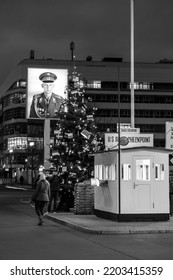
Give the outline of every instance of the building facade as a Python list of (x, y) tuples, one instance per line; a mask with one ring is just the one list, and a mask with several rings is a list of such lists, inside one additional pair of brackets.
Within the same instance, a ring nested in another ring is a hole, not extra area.
[[(85, 95), (92, 98), (92, 106), (97, 108), (95, 116), (95, 120), (99, 130), (103, 133), (107, 131), (113, 132), (117, 132), (117, 123), (130, 124), (131, 120), (131, 106), (130, 63), (124, 62), (120, 59), (104, 59), (101, 61), (76, 61), (44, 59), (36, 59), (32, 58), (21, 61), (0, 87), (0, 159), (1, 177), (5, 169), (8, 174), (11, 167), (11, 172), (17, 169), (23, 170), (28, 169), (32, 169), (36, 166), (43, 165), (43, 148), (44, 126), (43, 121), (39, 120), (30, 120), (26, 119), (27, 74), (27, 68), (67, 69), (69, 74), (73, 71), (75, 66), (78, 73), (82, 76), (86, 83)], [(165, 123), (169, 121), (173, 121), (173, 64), (169, 63), (159, 62), (157, 63), (135, 63), (135, 109), (134, 113), (135, 119), (135, 127), (140, 128), (140, 133), (153, 133), (154, 137), (154, 147), (165, 147)], [(51, 126), (50, 137), (54, 138), (54, 128), (57, 120), (51, 120)], [(120, 96), (120, 120), (118, 117), (118, 102)], [(33, 158), (38, 162), (33, 163)]]

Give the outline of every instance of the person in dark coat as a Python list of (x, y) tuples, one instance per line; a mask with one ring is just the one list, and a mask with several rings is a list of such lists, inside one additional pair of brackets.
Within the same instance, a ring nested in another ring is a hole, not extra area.
[(24, 178), (21, 174), (20, 179), (21, 186), (22, 184), (23, 186)]
[(36, 213), (38, 216), (39, 220), (38, 225), (42, 225), (43, 221), (44, 210), (49, 201), (50, 197), (50, 185), (46, 178), (45, 174), (40, 174), (40, 180), (39, 180), (32, 196), (32, 201), (35, 202), (35, 209)]
[(50, 188), (51, 192), (50, 199), (48, 207), (48, 212), (51, 212), (52, 200), (53, 202), (53, 211), (56, 212), (58, 204), (58, 200), (60, 199), (59, 195), (60, 189), (60, 183), (61, 181), (59, 177), (57, 176), (53, 176), (50, 181)]

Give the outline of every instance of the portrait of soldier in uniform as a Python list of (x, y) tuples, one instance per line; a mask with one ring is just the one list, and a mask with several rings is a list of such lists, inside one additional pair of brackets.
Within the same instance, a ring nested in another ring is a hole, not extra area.
[(39, 77), (42, 83), (41, 84), (43, 91), (42, 93), (35, 94), (32, 99), (29, 116), (31, 118), (56, 118), (59, 112), (63, 111), (63, 103), (62, 105), (63, 100), (64, 100), (62, 96), (55, 94), (53, 91), (57, 77), (54, 73), (50, 72), (43, 72)]

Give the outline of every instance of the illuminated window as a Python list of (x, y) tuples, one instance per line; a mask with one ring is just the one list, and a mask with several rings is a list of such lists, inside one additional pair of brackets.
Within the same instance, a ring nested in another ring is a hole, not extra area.
[(103, 175), (103, 165), (95, 165), (95, 178), (99, 178), (97, 179), (102, 180), (104, 176)]
[(10, 148), (17, 149), (26, 149), (27, 147), (27, 137), (16, 137), (12, 138), (8, 138), (8, 151)]
[(122, 164), (122, 180), (131, 180), (131, 165), (129, 164)]
[(165, 175), (164, 164), (155, 164), (155, 180), (161, 180), (161, 181), (165, 179)]
[(94, 170), (94, 177), (97, 178), (98, 178), (98, 165), (95, 165)]
[(22, 88), (26, 88), (26, 80), (19, 80), (15, 82), (14, 82), (9, 89), (9, 90), (14, 89), (21, 87)]
[[(134, 82), (134, 89), (137, 90), (149, 90), (151, 88), (151, 84), (146, 82)], [(131, 82), (129, 85), (129, 86), (131, 90)]]
[(116, 172), (117, 174), (116, 169), (116, 165), (114, 164), (110, 165), (108, 165), (104, 167), (104, 172), (105, 170), (104, 175), (104, 180), (115, 180), (116, 178)]
[(113, 164), (111, 165), (95, 165), (94, 171), (95, 171), (94, 177), (99, 179), (100, 180), (115, 180), (117, 175), (116, 166), (117, 165)]
[(87, 84), (87, 88), (91, 88), (100, 89), (101, 87), (101, 81), (88, 81)]
[(136, 180), (143, 181), (149, 181), (150, 179), (150, 160), (148, 159), (145, 159), (141, 160), (136, 160)]

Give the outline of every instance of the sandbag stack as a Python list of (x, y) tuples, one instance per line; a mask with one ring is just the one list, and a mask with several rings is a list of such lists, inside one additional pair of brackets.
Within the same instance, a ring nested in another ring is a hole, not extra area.
[(94, 188), (91, 184), (90, 180), (88, 180), (83, 182), (75, 184), (74, 195), (74, 214), (82, 214), (86, 215), (89, 214), (93, 214), (94, 204)]

